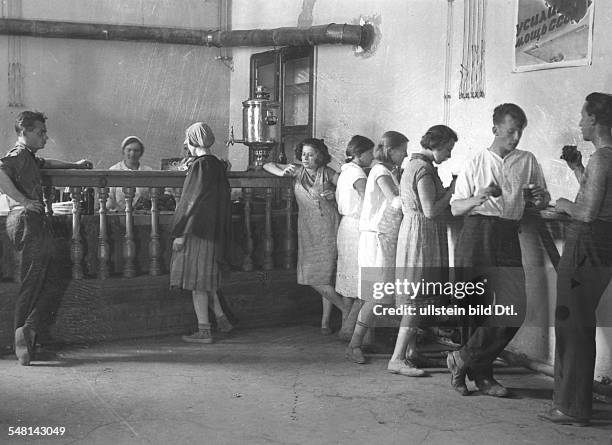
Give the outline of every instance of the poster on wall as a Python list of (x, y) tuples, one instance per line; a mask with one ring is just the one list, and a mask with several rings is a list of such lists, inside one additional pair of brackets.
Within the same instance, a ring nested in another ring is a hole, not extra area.
[(518, 72), (591, 64), (592, 46), (593, 13), (595, 0), (517, 0), (516, 7), (516, 20), (514, 46), (514, 58), (513, 71)]

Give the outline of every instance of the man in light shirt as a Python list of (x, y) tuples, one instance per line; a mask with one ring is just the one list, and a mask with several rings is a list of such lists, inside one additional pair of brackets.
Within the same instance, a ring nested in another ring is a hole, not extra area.
[(507, 389), (494, 379), (492, 365), (494, 361), (512, 339), (522, 323), (526, 298), (524, 273), (521, 260), (521, 250), (518, 236), (520, 221), (527, 203), (539, 208), (545, 208), (550, 198), (540, 166), (532, 152), (516, 149), (528, 120), (524, 111), (515, 104), (502, 104), (495, 108), (493, 116), (493, 141), (490, 147), (472, 158), (458, 177), (451, 203), (451, 210), (454, 216), (465, 216), (464, 225), (457, 241), (455, 253), (455, 267), (470, 271), (481, 280), (484, 275), (488, 290), (481, 301), (468, 301), (472, 306), (476, 303), (489, 304), (513, 305), (519, 313), (517, 317), (492, 317), (478, 320), (478, 326), (462, 348), (448, 355), (447, 364), (451, 372), (451, 385), (462, 395), (469, 395), (465, 380), (466, 375), (471, 378), (482, 393), (500, 398), (508, 395)]

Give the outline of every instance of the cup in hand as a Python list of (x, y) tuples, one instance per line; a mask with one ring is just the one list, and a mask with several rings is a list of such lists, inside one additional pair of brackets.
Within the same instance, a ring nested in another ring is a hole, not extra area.
[(577, 149), (577, 146), (573, 145), (565, 145), (562, 149), (562, 153), (560, 157), (562, 159), (571, 164), (572, 163), (576, 162), (578, 159), (579, 153)]
[(535, 184), (529, 184), (523, 187), (523, 197), (525, 201), (531, 201), (535, 198), (534, 197), (532, 190), (535, 188)]

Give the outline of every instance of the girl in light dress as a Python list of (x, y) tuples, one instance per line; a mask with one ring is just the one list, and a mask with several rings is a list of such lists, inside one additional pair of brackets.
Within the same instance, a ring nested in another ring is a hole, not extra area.
[(346, 162), (341, 168), (336, 190), (336, 199), (341, 220), (337, 235), (338, 257), (335, 289), (338, 294), (342, 295), (348, 314), (342, 328), (339, 332), (339, 337), (344, 340), (349, 341), (352, 336), (362, 302), (358, 297), (359, 263), (358, 265), (359, 222), (366, 186), (367, 176), (364, 168), (368, 168), (373, 159), (374, 142), (363, 136), (357, 135), (352, 137), (347, 146), (346, 153)]
[(395, 262), (397, 239), (397, 233), (401, 219), (401, 202), (398, 197), (399, 193), (399, 184), (398, 179), (399, 169), (406, 154), (408, 138), (397, 131), (388, 131), (383, 134), (380, 142), (374, 150), (374, 164), (367, 179), (359, 225), (360, 235), (358, 252), (359, 276), (359, 297), (363, 302), (351, 340), (346, 350), (346, 358), (361, 365), (366, 362), (361, 349), (364, 337), (368, 330), (372, 319), (374, 306), (378, 304), (388, 304), (393, 302), (393, 295), (386, 295), (379, 299), (373, 298), (372, 285), (376, 282), (393, 282), (395, 278)]

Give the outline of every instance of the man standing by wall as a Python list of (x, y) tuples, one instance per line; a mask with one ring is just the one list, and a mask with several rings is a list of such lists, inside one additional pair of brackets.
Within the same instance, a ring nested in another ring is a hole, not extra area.
[(462, 348), (448, 355), (447, 364), (451, 372), (451, 383), (454, 389), (464, 396), (469, 394), (465, 381), (466, 374), (475, 382), (477, 387), (484, 394), (503, 398), (508, 395), (507, 389), (494, 379), (492, 366), (494, 361), (516, 334), (524, 316), (526, 301), (525, 279), (522, 264), (519, 236), (519, 227), (526, 203), (530, 202), (538, 208), (546, 207), (550, 199), (541, 169), (534, 155), (530, 152), (516, 149), (528, 122), (524, 111), (515, 104), (502, 104), (495, 108), (493, 116), (493, 129), (494, 139), (490, 147), (476, 155), (459, 175), (451, 202), (451, 210), (455, 216), (466, 215), (462, 230), (457, 241), (455, 253), (455, 267), (470, 269), (476, 276), (487, 275), (489, 290), (481, 304), (513, 304), (519, 310), (519, 317), (490, 317), (485, 320), (479, 320), (480, 324)]
[(26, 366), (30, 364), (36, 333), (41, 321), (46, 315), (48, 299), (41, 293), (50, 257), (50, 248), (52, 237), (44, 210), (40, 169), (92, 169), (91, 161), (83, 160), (73, 163), (36, 157), (36, 153), (44, 147), (47, 141), (46, 117), (42, 112), (24, 111), (18, 115), (15, 124), (18, 139), (14, 147), (0, 160), (0, 190), (9, 197), (10, 212), (7, 218), (7, 233), (16, 252), (18, 278), (20, 286), (16, 304), (14, 324), (15, 332), (15, 350), (19, 363)]
[(558, 270), (557, 283), (557, 302), (555, 314), (555, 372), (553, 408), (538, 417), (559, 424), (582, 426), (588, 424), (592, 413), (593, 382), (596, 354), (595, 331), (597, 306), (612, 277), (612, 95), (601, 93), (592, 93), (587, 96), (581, 112), (580, 128), (585, 141), (591, 141), (596, 150), (591, 156), (585, 170), (579, 152), (575, 153), (575, 159), (565, 159), (581, 184), (575, 203), (563, 198), (557, 200), (556, 207), (570, 215), (573, 220), (566, 230), (567, 236)]

